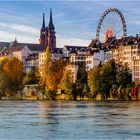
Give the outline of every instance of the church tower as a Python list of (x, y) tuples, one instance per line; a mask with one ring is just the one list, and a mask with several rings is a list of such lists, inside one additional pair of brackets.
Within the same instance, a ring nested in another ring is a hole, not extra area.
[(55, 28), (53, 24), (52, 14), (52, 10), (50, 8), (50, 17), (48, 27), (45, 27), (45, 15), (43, 12), (43, 16), (42, 27), (40, 31), (40, 39), (39, 40), (40, 44), (46, 47), (52, 48), (56, 48), (56, 39), (55, 32), (56, 34), (55, 29)]
[(56, 39), (55, 32), (56, 34), (55, 29), (55, 28), (53, 24), (52, 14), (52, 10), (50, 8), (50, 18), (48, 28), (48, 47), (52, 48), (56, 48)]
[(45, 22), (45, 14), (43, 12), (43, 16), (42, 27), (40, 31), (40, 37), (39, 41), (41, 45), (45, 46), (47, 44), (45, 43), (46, 41), (45, 42), (46, 35)]

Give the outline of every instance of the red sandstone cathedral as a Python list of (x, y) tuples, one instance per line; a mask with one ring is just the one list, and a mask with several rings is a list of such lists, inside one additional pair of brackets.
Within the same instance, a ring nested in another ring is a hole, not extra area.
[(48, 46), (48, 47), (52, 48), (56, 48), (56, 36), (55, 35), (56, 31), (55, 33), (55, 28), (53, 24), (52, 14), (52, 10), (50, 10), (50, 16), (49, 23), (47, 27), (45, 25), (45, 15), (43, 12), (43, 18), (42, 27), (40, 31), (40, 39), (39, 40), (40, 44), (46, 47)]

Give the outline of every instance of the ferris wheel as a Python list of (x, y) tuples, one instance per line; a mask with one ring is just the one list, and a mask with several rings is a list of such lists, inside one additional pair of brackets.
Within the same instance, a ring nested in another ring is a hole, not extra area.
[(126, 37), (127, 35), (127, 29), (125, 20), (123, 15), (120, 10), (119, 10), (115, 8), (110, 8), (108, 9), (102, 14), (98, 23), (97, 29), (96, 32), (96, 39), (102, 41), (106, 41), (108, 38), (113, 37), (119, 38), (120, 37)]

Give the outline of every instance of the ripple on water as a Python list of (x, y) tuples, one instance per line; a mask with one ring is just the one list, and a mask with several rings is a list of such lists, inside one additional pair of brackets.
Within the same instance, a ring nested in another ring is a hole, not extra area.
[(140, 121), (140, 109), (139, 111), (140, 102), (130, 102), (104, 101), (98, 102), (88, 101), (68, 101), (70, 102), (64, 101), (60, 102), (54, 101), (0, 101), (0, 139), (21, 139), (19, 138), (29, 139), (87, 139), (92, 138), (97, 139), (99, 138), (104, 139), (127, 139), (127, 138), (131, 139), (135, 138), (140, 139), (140, 131), (139, 133), (140, 127), (139, 123)]

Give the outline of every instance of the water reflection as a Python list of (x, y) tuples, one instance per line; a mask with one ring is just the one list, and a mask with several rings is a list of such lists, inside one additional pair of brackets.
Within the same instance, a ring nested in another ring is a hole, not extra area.
[(130, 138), (128, 139), (140, 138), (140, 134), (139, 130), (140, 128), (139, 124), (140, 120), (140, 112), (139, 105), (140, 107), (140, 102), (117, 102), (113, 101), (107, 102), (108, 101), (103, 102), (99, 101), (95, 102), (89, 101), (69, 101), (71, 102), (65, 101), (0, 101), (0, 139), (18, 139), (22, 138), (27, 139), (78, 139), (76, 138), (83, 139), (93, 138), (98, 139), (98, 138), (105, 139), (125, 139)]

